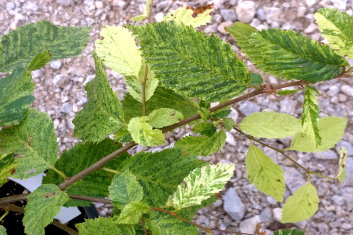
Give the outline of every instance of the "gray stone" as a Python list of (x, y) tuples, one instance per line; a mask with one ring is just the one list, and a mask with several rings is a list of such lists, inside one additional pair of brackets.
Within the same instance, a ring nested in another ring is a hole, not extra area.
[(266, 16), (266, 21), (269, 23), (278, 22), (278, 20), (281, 14), (281, 9), (277, 7), (265, 7), (263, 8)]
[(338, 158), (337, 154), (333, 151), (331, 150), (327, 150), (329, 151), (319, 152), (315, 153), (314, 156), (316, 158), (326, 160), (333, 160), (338, 159)]
[(9, 3), (6, 3), (6, 10), (9, 11), (14, 9), (15, 7), (15, 3), (11, 2), (7, 2)]
[(254, 234), (256, 229), (256, 225), (261, 222), (260, 216), (256, 215), (257, 216), (254, 216), (241, 222), (239, 226), (239, 228), (240, 232), (250, 234)]
[(258, 8), (260, 9), (257, 9), (256, 14), (257, 18), (262, 21), (265, 21), (266, 20), (266, 16), (265, 12), (262, 8)]
[(281, 222), (282, 214), (282, 208), (275, 208), (271, 211), (273, 212), (273, 218), (277, 221)]
[(246, 101), (240, 105), (239, 108), (240, 112), (244, 115), (247, 116), (253, 113), (258, 112), (259, 112), (261, 108), (260, 107), (260, 106), (253, 102), (249, 101)]
[(50, 65), (51, 68), (57, 70), (61, 68), (62, 64), (63, 63), (59, 60), (55, 60), (51, 62)]
[(308, 7), (312, 7), (315, 3), (316, 5), (317, 0), (306, 0), (306, 3)]
[(64, 87), (65, 83), (66, 83), (66, 79), (64, 75), (59, 74), (55, 76), (54, 75), (53, 82), (53, 83), (59, 87), (62, 87), (60, 88)]
[(287, 98), (283, 98), (280, 102), (280, 112), (285, 113), (291, 114), (291, 115), (295, 114), (296, 108), (296, 104), (298, 103), (294, 100), (290, 98), (286, 97)]
[(348, 156), (353, 156), (353, 145), (350, 143), (346, 141), (343, 140), (338, 143), (336, 148), (337, 152), (339, 152), (339, 148), (342, 147), (346, 148), (348, 153)]
[(346, 164), (346, 178), (343, 184), (345, 186), (353, 186), (353, 159), (352, 157), (348, 157)]
[(73, 105), (69, 103), (64, 103), (61, 107), (60, 112), (65, 113), (70, 113), (73, 109)]
[(333, 2), (334, 7), (344, 11), (345, 9), (346, 11), (347, 0), (331, 0), (332, 4)]
[(56, 0), (56, 2), (60, 5), (65, 6), (69, 6), (74, 4), (74, 0)]
[(245, 207), (237, 193), (235, 189), (233, 188), (229, 188), (225, 194), (223, 199), (224, 201), (223, 207), (227, 214), (235, 220), (237, 221), (242, 219), (244, 215), (245, 211)]
[(339, 90), (338, 86), (334, 85), (330, 87), (328, 92), (326, 93), (331, 96), (336, 96), (338, 94)]
[(226, 136), (226, 142), (231, 145), (234, 146), (236, 146), (236, 141), (234, 137), (231, 133), (227, 132), (226, 133), (227, 138)]
[(239, 21), (241, 21), (245, 23), (250, 23), (254, 17), (256, 13), (256, 9), (255, 4), (253, 1), (242, 1), (237, 5), (236, 10), (236, 14), (238, 18)]
[(348, 85), (344, 85), (341, 87), (341, 91), (348, 96), (349, 96), (353, 97), (353, 87), (352, 87)]
[(205, 28), (204, 32), (207, 33), (213, 33), (217, 32), (217, 29), (218, 25), (216, 24), (211, 24), (213, 25), (209, 25)]
[(284, 174), (285, 181), (291, 193), (293, 193), (301, 186), (306, 182), (301, 173), (294, 168), (290, 167), (287, 167), (283, 166)]
[(342, 196), (336, 195), (335, 194), (332, 198), (332, 200), (333, 200), (335, 204), (339, 205), (343, 205), (344, 204), (344, 200)]
[(221, 8), (220, 13), (225, 21), (232, 21), (232, 22), (236, 21), (237, 18), (235, 13), (234, 10), (230, 9), (222, 9)]
[(261, 211), (260, 215), (259, 215), (262, 222), (266, 223), (271, 221), (272, 219), (272, 212), (270, 208), (267, 207)]
[(228, 21), (224, 21), (226, 22), (221, 23), (217, 28), (218, 31), (223, 34), (227, 34), (228, 32), (227, 33), (226, 28), (234, 24), (232, 23), (234, 22)]

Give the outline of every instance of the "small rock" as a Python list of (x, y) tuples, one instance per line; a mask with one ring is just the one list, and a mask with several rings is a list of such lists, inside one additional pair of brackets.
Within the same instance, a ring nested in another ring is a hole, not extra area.
[(348, 153), (348, 156), (353, 156), (353, 145), (350, 143), (346, 141), (343, 140), (338, 143), (336, 148), (337, 152), (339, 152), (339, 148), (342, 147), (346, 148)]
[(313, 6), (315, 3), (316, 5), (317, 0), (306, 0), (306, 3), (309, 8)]
[(282, 10), (280, 8), (276, 7), (265, 7), (263, 8), (266, 16), (266, 20), (269, 24), (270, 23), (278, 22), (278, 20), (281, 14), (282, 14)]
[(266, 223), (271, 221), (272, 219), (272, 212), (270, 208), (267, 207), (263, 210), (262, 210), (259, 216), (260, 216), (262, 222)]
[(277, 221), (281, 222), (282, 214), (282, 208), (275, 208), (271, 211), (273, 212), (273, 218)]
[(306, 182), (301, 173), (294, 168), (290, 167), (287, 167), (283, 166), (284, 174), (285, 181), (288, 187), (292, 194), (301, 186)]
[(240, 105), (239, 108), (240, 112), (244, 115), (247, 116), (253, 113), (258, 112), (259, 112), (261, 108), (260, 107), (260, 106), (253, 102), (249, 101), (246, 101)]
[(61, 107), (60, 112), (65, 113), (70, 113), (72, 111), (73, 107), (73, 105), (69, 103), (64, 103)]
[(283, 99), (280, 102), (280, 112), (285, 113), (291, 114), (291, 115), (295, 114), (296, 108), (296, 104), (298, 103), (294, 100), (287, 97)]
[(315, 153), (314, 156), (315, 157), (319, 159), (328, 160), (334, 160), (338, 158), (337, 154), (333, 151), (331, 150), (327, 150), (329, 151), (319, 152)]
[(168, 1), (162, 1), (158, 3), (157, 2), (156, 7), (158, 12), (162, 11), (170, 5), (170, 2)]
[(304, 33), (309, 34), (313, 32), (317, 29), (317, 25), (314, 23), (313, 23), (309, 24), (309, 25), (304, 31)]
[(160, 13), (155, 14), (155, 17), (154, 15), (156, 22), (158, 22), (162, 21), (164, 17), (164, 13), (162, 12), (158, 12)]
[(333, 200), (335, 204), (339, 205), (343, 205), (344, 204), (344, 200), (342, 196), (336, 195), (335, 194), (332, 198), (332, 200)]
[(56, 0), (56, 1), (58, 4), (66, 7), (67, 6), (73, 5), (74, 4), (74, 0)]
[(349, 96), (353, 97), (353, 87), (352, 87), (348, 85), (344, 85), (341, 87), (341, 91), (345, 94)]
[(222, 9), (221, 8), (220, 13), (225, 21), (232, 21), (232, 22), (236, 21), (237, 18), (235, 13), (234, 10), (228, 9)]
[(95, 3), (95, 7), (98, 9), (100, 9), (104, 7), (104, 5), (102, 1), (96, 1)]
[(242, 219), (244, 215), (245, 211), (245, 207), (237, 193), (235, 189), (233, 188), (229, 188), (225, 194), (224, 197), (224, 203), (223, 207), (227, 214), (235, 220), (237, 221)]
[(254, 234), (256, 230), (256, 226), (257, 224), (262, 222), (259, 216), (257, 215), (255, 216), (254, 216), (241, 222), (239, 226), (239, 231), (243, 233)]
[(330, 96), (336, 96), (338, 94), (339, 90), (338, 86), (334, 85), (330, 87), (328, 92), (326, 93)]
[(259, 20), (264, 21), (266, 20), (266, 15), (263, 9), (261, 8), (260, 8), (256, 11), (256, 15)]
[(253, 1), (242, 1), (237, 5), (236, 10), (236, 15), (238, 16), (238, 20), (243, 22), (246, 23), (250, 23), (251, 21), (254, 17), (256, 13), (256, 9), (255, 4)]
[(64, 76), (60, 74), (55, 76), (54, 75), (53, 82), (53, 83), (59, 87), (62, 87), (60, 88), (64, 87), (65, 81), (66, 81), (65, 76)]
[(89, 74), (83, 84), (84, 85), (85, 85), (96, 77), (94, 76), (96, 75), (92, 74), (90, 76)]
[(217, 29), (218, 31), (223, 34), (227, 34), (228, 32), (226, 31), (226, 27), (228, 27), (232, 25), (234, 23), (230, 21), (226, 21), (222, 23), (217, 27)]
[(63, 63), (59, 60), (54, 60), (56, 61), (52, 61), (50, 64), (50, 67), (53, 69), (57, 70), (61, 68), (62, 64)]
[(234, 120), (232, 121), (237, 122), (239, 115), (239, 114), (235, 109), (231, 108), (231, 110), (230, 117)]
[(298, 19), (300, 17), (304, 17), (307, 9), (306, 7), (300, 6), (302, 7), (298, 7), (297, 14)]
[(6, 3), (6, 10), (9, 11), (14, 9), (15, 7), (15, 3), (11, 2), (7, 2), (9, 3)]
[(32, 71), (32, 76), (35, 78), (40, 78), (42, 76), (43, 72), (43, 70), (41, 69), (37, 69), (39, 70)]
[(231, 145), (234, 146), (236, 146), (236, 141), (234, 137), (231, 133), (227, 132), (226, 133), (227, 138), (226, 136), (226, 142)]
[(333, 2), (334, 7), (344, 11), (345, 9), (346, 11), (347, 0), (331, 0), (332, 4)]
[(217, 24), (213, 24), (208, 26), (207, 26), (204, 31), (206, 33), (213, 33), (217, 32), (217, 29), (218, 25)]
[(343, 184), (345, 186), (353, 186), (353, 158), (349, 157), (347, 160), (346, 165), (346, 178)]

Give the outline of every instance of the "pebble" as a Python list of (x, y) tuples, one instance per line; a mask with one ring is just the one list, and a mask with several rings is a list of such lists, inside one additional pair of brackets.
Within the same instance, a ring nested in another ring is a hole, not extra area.
[(301, 186), (305, 184), (306, 181), (305, 180), (300, 172), (294, 168), (290, 167), (287, 167), (283, 166), (285, 182), (292, 194)]
[(240, 103), (239, 109), (242, 114), (246, 116), (247, 116), (253, 113), (258, 112), (259, 112), (261, 108), (260, 107), (260, 106), (253, 102), (249, 101), (246, 101), (241, 104)]
[(336, 8), (340, 10), (344, 11), (346, 10), (347, 0), (331, 0), (332, 4), (333, 2), (334, 8)]
[(306, 4), (309, 8), (313, 6), (315, 3), (316, 5), (317, 0), (306, 0)]
[(344, 186), (353, 186), (353, 159), (352, 157), (348, 157), (346, 164), (346, 177), (344, 182), (343, 183)]
[(262, 222), (260, 218), (261, 217), (257, 215), (255, 216), (254, 216), (241, 222), (239, 226), (239, 228), (240, 232), (250, 234), (254, 234), (256, 230), (256, 226), (257, 224)]
[(224, 200), (224, 204), (223, 207), (226, 213), (235, 220), (238, 221), (242, 219), (245, 213), (245, 206), (238, 195), (235, 189), (233, 188), (229, 188), (225, 194), (223, 200)]
[(220, 24), (219, 25), (217, 28), (218, 31), (223, 34), (228, 34), (228, 31), (227, 33), (226, 28), (234, 24), (232, 23), (234, 22), (228, 21), (226, 21)]
[(269, 23), (279, 22), (278, 21), (282, 11), (280, 8), (276, 7), (265, 7), (263, 8), (266, 16), (266, 21)]
[(309, 26), (308, 25), (304, 31), (304, 33), (309, 34), (314, 32), (317, 28), (317, 27), (316, 23), (310, 23)]
[(338, 100), (341, 102), (346, 102), (347, 100), (347, 96), (342, 94), (339, 94), (338, 96)]
[(60, 112), (65, 113), (66, 113), (66, 114), (71, 112), (73, 108), (73, 105), (69, 103), (65, 103), (61, 106), (60, 111)]
[(259, 216), (260, 216), (262, 222), (266, 223), (271, 221), (272, 219), (272, 212), (270, 208), (266, 207), (266, 208), (262, 210)]
[(275, 208), (271, 211), (273, 212), (273, 218), (277, 221), (281, 222), (282, 214), (282, 208)]
[(104, 7), (104, 5), (102, 1), (96, 1), (95, 3), (95, 7), (98, 9), (100, 9)]
[(326, 93), (330, 96), (336, 96), (338, 94), (339, 90), (338, 86), (334, 85), (330, 87), (328, 92)]
[(231, 133), (227, 132), (226, 133), (227, 138), (226, 136), (226, 142), (231, 145), (233, 146), (237, 146), (235, 145), (237, 144), (235, 139), (233, 135)]
[(156, 22), (161, 22), (162, 21), (164, 17), (164, 13), (162, 12), (158, 12), (160, 13), (155, 14), (154, 19), (155, 17)]
[(342, 87), (341, 85), (341, 90), (345, 95), (353, 97), (353, 87), (352, 87), (348, 85), (343, 85)]
[(6, 3), (6, 10), (9, 11), (14, 9), (15, 8), (15, 4), (13, 2), (10, 2)]
[(234, 11), (235, 10), (229, 9), (222, 9), (221, 8), (220, 13), (225, 21), (232, 21), (232, 22), (236, 21), (237, 17)]
[(50, 65), (51, 68), (57, 70), (61, 68), (62, 66), (62, 62), (59, 60), (55, 60), (51, 62)]
[(296, 110), (297, 101), (287, 97), (285, 98), (283, 98), (280, 102), (280, 112), (289, 114), (293, 115), (297, 109)]
[(242, 1), (237, 5), (236, 10), (236, 14), (238, 18), (238, 20), (243, 22), (246, 23), (250, 23), (254, 17), (256, 13), (256, 11), (255, 2), (251, 1)]
[(338, 157), (337, 155), (334, 151), (330, 150), (329, 150), (327, 151), (314, 153), (314, 157), (319, 159), (326, 160), (334, 160), (338, 159)]
[(338, 195), (334, 195), (332, 198), (332, 200), (333, 200), (335, 204), (339, 205), (343, 205), (344, 203), (343, 197)]
[(74, 4), (74, 0), (56, 0), (56, 1), (58, 4), (66, 7), (67, 6), (73, 5)]
[(256, 15), (256, 16), (259, 20), (264, 21), (266, 20), (266, 15), (264, 10), (262, 9), (264, 8), (259, 8), (258, 10), (257, 8)]
[(346, 141), (342, 140), (337, 144), (336, 149), (336, 151), (339, 152), (339, 148), (342, 147), (346, 148), (347, 152), (348, 152), (348, 156), (353, 156), (353, 145), (350, 143)]
[(66, 82), (66, 77), (64, 75), (58, 74), (59, 75), (55, 75), (53, 79), (53, 83), (57, 86), (61, 88), (63, 88)]
[(213, 33), (217, 32), (217, 29), (218, 25), (217, 24), (214, 24), (206, 26), (205, 30), (203, 31), (206, 33)]

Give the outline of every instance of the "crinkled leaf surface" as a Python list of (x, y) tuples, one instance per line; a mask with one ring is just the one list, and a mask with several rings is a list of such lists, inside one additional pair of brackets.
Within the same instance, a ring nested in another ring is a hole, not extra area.
[(121, 213), (117, 219), (116, 222), (120, 224), (138, 224), (143, 214), (148, 213), (150, 212), (150, 208), (145, 202), (139, 201), (133, 201), (123, 207)]
[(297, 229), (285, 229), (281, 230), (278, 230), (274, 232), (274, 235), (305, 235), (305, 232), (301, 231)]
[(252, 144), (251, 144), (245, 159), (247, 177), (251, 183), (255, 185), (257, 189), (273, 197), (278, 201), (282, 202), (285, 190), (284, 177), (284, 173), (282, 169), (279, 165), (275, 164), (271, 158), (265, 155), (263, 151)]
[(139, 77), (139, 72), (141, 68), (141, 56), (131, 32), (127, 29), (121, 26), (106, 26), (101, 30), (100, 36), (104, 38), (96, 40), (96, 49), (97, 55), (101, 58), (103, 62), (107, 67), (124, 76), (132, 76)]
[(249, 72), (243, 62), (239, 60), (229, 44), (224, 42), (214, 35), (208, 36), (204, 33), (195, 31), (191, 26), (179, 25), (173, 22), (162, 22), (140, 26), (134, 26), (130, 25), (129, 27), (140, 41), (141, 47), (145, 58), (154, 71), (157, 78), (166, 86), (188, 96), (198, 98), (209, 101), (216, 101), (225, 100), (235, 96), (243, 92), (249, 84), (250, 76)]
[(89, 28), (85, 27), (71, 27), (57, 26), (47, 21), (38, 21), (38, 22), (25, 25), (17, 29), (2, 37), (0, 44), (0, 72), (7, 72), (17, 67), (27, 67), (34, 57), (45, 50), (49, 50), (52, 59), (58, 59), (72, 57), (81, 54), (84, 49), (85, 48), (89, 38)]
[(17, 165), (17, 163), (15, 159), (13, 154), (7, 154), (1, 155), (0, 153), (0, 187), (7, 182), (7, 177), (9, 177), (15, 173), (15, 169)]
[[(106, 139), (98, 143), (79, 143), (69, 150), (65, 151), (55, 165), (55, 167), (69, 177), (78, 173), (88, 167), (102, 158), (120, 148), (122, 146), (109, 139)], [(114, 174), (101, 170), (97, 170), (86, 176), (66, 189), (69, 194), (82, 195), (100, 198), (108, 197), (108, 188), (111, 183)], [(127, 153), (123, 153), (116, 158), (108, 162), (105, 167), (112, 169), (117, 170), (122, 166), (122, 162), (126, 159), (128, 155)], [(62, 178), (58, 174), (51, 170), (49, 170), (43, 180), (44, 183), (58, 184), (62, 182)], [(66, 204), (66, 206), (86, 206), (91, 204), (91, 202), (73, 199), (71, 199)]]
[(256, 64), (258, 68), (266, 72), (285, 79), (297, 79), (312, 82), (316, 82), (325, 80), (329, 80), (339, 75), (347, 64), (344, 58), (336, 54), (329, 46), (319, 43), (291, 30), (270, 29), (257, 31), (249, 26), (244, 26), (244, 23), (237, 22), (232, 26), (227, 29), (235, 40), (237, 44), (246, 55)]
[(219, 151), (223, 146), (225, 144), (226, 136), (225, 132), (221, 130), (210, 137), (206, 136), (188, 136), (183, 138), (179, 140), (175, 143), (175, 147), (181, 149), (182, 153), (187, 155), (202, 156), (206, 156)]
[(347, 123), (347, 119), (339, 117), (326, 117), (320, 119), (318, 125), (320, 131), (320, 135), (322, 139), (322, 143), (316, 147), (314, 144), (308, 144), (311, 140), (310, 136), (302, 135), (302, 133), (297, 133), (293, 139), (291, 145), (291, 149), (304, 152), (316, 152), (325, 151), (335, 146), (343, 136)]
[(199, 14), (194, 15), (194, 10), (189, 8), (184, 7), (180, 7), (174, 11), (167, 14), (163, 19), (164, 22), (173, 21), (178, 24), (189, 25), (195, 27), (195, 28), (204, 25), (211, 22), (212, 17), (211, 14), (213, 12), (213, 8), (205, 10), (205, 11)]
[(242, 131), (246, 133), (255, 137), (262, 138), (283, 138), (295, 135), (295, 134), (301, 130), (300, 121), (296, 118), (290, 115), (284, 113), (272, 112), (257, 112), (245, 117), (239, 125)]
[(163, 134), (161, 130), (155, 129), (148, 123), (148, 117), (142, 116), (144, 117), (136, 117), (131, 119), (128, 125), (128, 130), (130, 133), (134, 141), (139, 144), (145, 146), (151, 146), (160, 145), (165, 143), (165, 139)]
[(321, 8), (314, 14), (316, 21), (321, 32), (323, 36), (329, 43), (330, 47), (334, 49), (339, 55), (344, 56), (351, 58), (353, 57), (353, 28), (348, 26), (353, 25), (353, 17), (346, 13), (338, 10), (337, 9)]
[(343, 147), (340, 148), (339, 157), (339, 165), (338, 172), (336, 178), (340, 181), (338, 182), (343, 182), (345, 180), (346, 176), (346, 163), (348, 155), (347, 149), (346, 149)]
[(90, 235), (94, 234), (105, 235), (135, 235), (135, 231), (133, 226), (129, 225), (122, 225), (115, 223), (115, 219), (114, 218), (110, 218), (98, 217), (100, 218), (92, 219), (86, 219), (84, 223), (75, 224), (78, 230), (80, 235)]
[(12, 153), (16, 154), (16, 157), (18, 164), (16, 168), (16, 173), (12, 176), (15, 178), (27, 178), (38, 174), (50, 168), (54, 167), (55, 162), (58, 160), (58, 144), (56, 138), (52, 120), (51, 121), (47, 114), (37, 111), (33, 109), (29, 109), (26, 114), (26, 117), (20, 125), (0, 131), (0, 153), (8, 154)]
[(183, 117), (182, 113), (176, 110), (167, 108), (162, 108), (152, 111), (148, 116), (148, 123), (154, 127), (155, 128), (160, 128), (168, 126), (176, 123), (180, 121)]
[(44, 235), (45, 233), (44, 229), (48, 224), (52, 222), (54, 217), (59, 213), (60, 209), (69, 198), (67, 194), (59, 189), (56, 185), (50, 184), (43, 184), (37, 189), (30, 194), (29, 193), (27, 205), (25, 207), (25, 211), (23, 219), (23, 223), (25, 227), (26, 234), (31, 235)]
[(96, 77), (85, 86), (87, 92), (88, 100), (83, 109), (78, 113), (73, 121), (75, 127), (74, 134), (78, 137), (87, 142), (99, 142), (106, 138), (107, 136), (116, 132), (124, 127), (124, 116), (122, 108), (116, 94), (110, 86), (104, 71), (103, 65), (100, 59), (94, 55), (96, 67)]
[(233, 164), (224, 164), (220, 163), (215, 165), (210, 165), (208, 164), (200, 168), (194, 169), (183, 181), (178, 187), (175, 193), (169, 197), (166, 206), (168, 207), (172, 207), (177, 210), (191, 206), (201, 204), (202, 201), (210, 198), (213, 194), (217, 193), (223, 189), (226, 182), (233, 176), (233, 172), (235, 168)]
[(122, 170), (129, 170), (132, 174), (136, 176), (144, 191), (143, 201), (153, 207), (159, 207), (164, 205), (169, 195), (175, 192), (179, 184), (181, 184), (183, 180), (192, 170), (205, 164), (203, 161), (191, 156), (183, 156), (178, 149), (169, 149), (162, 151), (153, 153), (141, 152), (124, 161), (125, 164)]
[(7, 235), (6, 230), (6, 228), (4, 226), (0, 225), (0, 235)]
[(315, 186), (309, 182), (299, 188), (294, 194), (287, 199), (283, 207), (282, 216), (282, 223), (293, 223), (308, 219), (315, 214), (318, 209), (319, 199)]

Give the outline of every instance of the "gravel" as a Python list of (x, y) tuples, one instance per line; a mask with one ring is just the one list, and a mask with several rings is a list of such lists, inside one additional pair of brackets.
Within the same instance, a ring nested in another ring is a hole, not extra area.
[(238, 195), (235, 189), (233, 188), (229, 188), (225, 194), (223, 199), (224, 201), (224, 205), (223, 207), (226, 213), (235, 220), (240, 220), (244, 217), (245, 211), (245, 206)]

